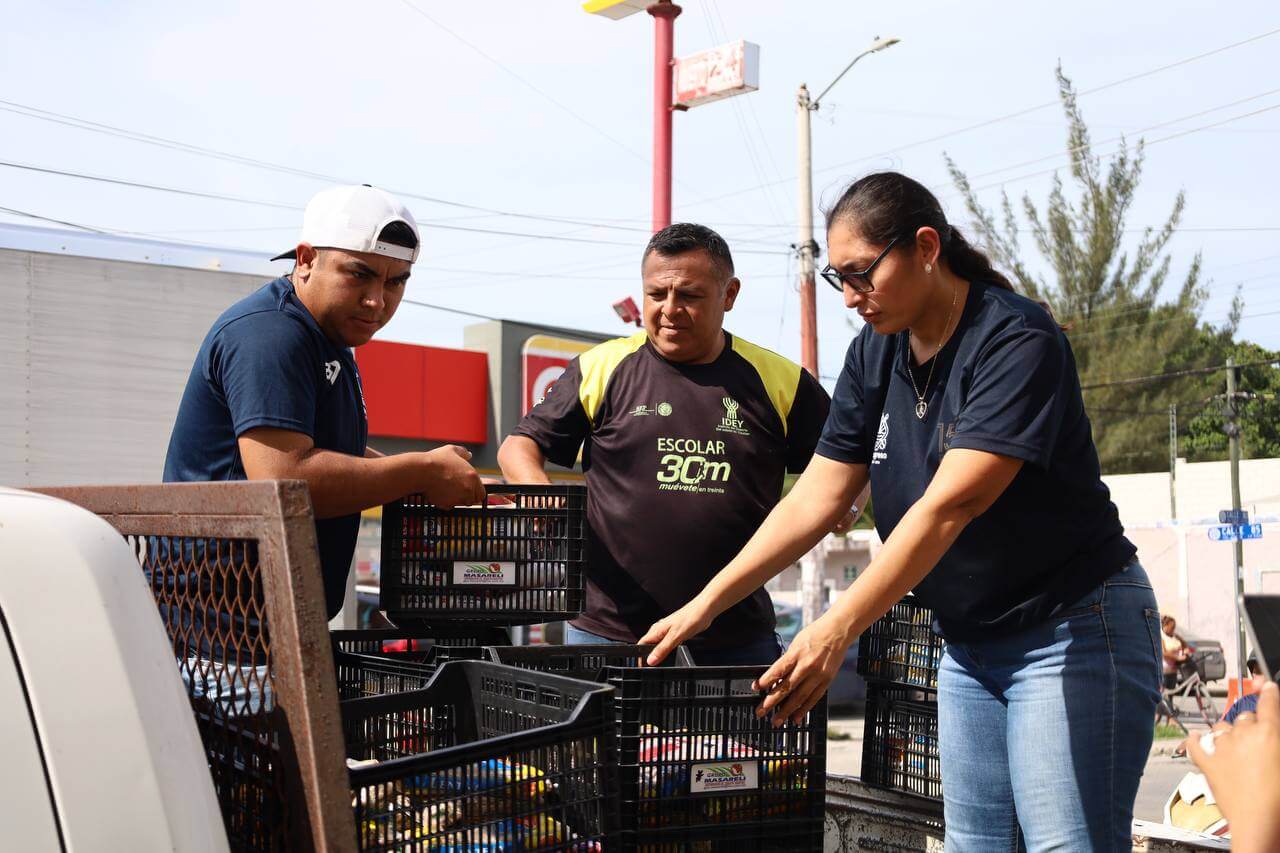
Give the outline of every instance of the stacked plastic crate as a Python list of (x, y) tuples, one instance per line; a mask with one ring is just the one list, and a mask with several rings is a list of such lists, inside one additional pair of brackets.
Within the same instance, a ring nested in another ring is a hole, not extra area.
[(656, 667), (642, 665), (652, 647), (617, 645), (492, 648), (493, 660), (547, 673), (557, 673), (613, 686), (620, 822), (609, 847), (626, 851), (819, 851), (823, 844), (827, 712), (825, 698), (798, 723), (788, 721), (775, 728), (770, 719), (755, 716), (762, 695), (751, 687), (765, 666), (697, 667), (683, 647)]
[(579, 487), (490, 486), (486, 506), (439, 511), (416, 497), (383, 508), (382, 608), (397, 630), (333, 633), (335, 660), (362, 849), (519, 850), (657, 850), (817, 851), (822, 845), (825, 774), (826, 700), (800, 722), (774, 726), (754, 714), (762, 696), (751, 685), (766, 667), (698, 667), (683, 648), (658, 667), (641, 666), (650, 649), (636, 646), (511, 646), (502, 637), (510, 626), (574, 618), (583, 610), (586, 551), (585, 488)]
[(861, 775), (865, 784), (940, 801), (942, 792), (938, 743), (937, 680), (943, 644), (932, 628), (933, 612), (907, 596), (861, 635), (857, 670), (867, 682), (867, 692)]
[(508, 644), (510, 627), (572, 618), (581, 612), (585, 595), (583, 576), (586, 559), (586, 487), (574, 485), (487, 485), (484, 505), (446, 509), (435, 508), (422, 495), (412, 495), (384, 507), (382, 517), (380, 608), (397, 629), (382, 631), (340, 631), (332, 633), (340, 695), (344, 698), (379, 695), (394, 686), (404, 689), (430, 678), (439, 665), (450, 660), (477, 660), (485, 657), (481, 646)]
[(586, 547), (585, 488), (580, 486), (488, 486), (485, 505), (443, 510), (414, 495), (383, 508), (381, 607), (396, 630), (333, 632), (332, 639), (360, 850), (599, 850), (617, 829), (614, 690), (606, 686), (492, 662), (485, 644), (506, 643), (509, 627), (570, 618), (581, 611)]

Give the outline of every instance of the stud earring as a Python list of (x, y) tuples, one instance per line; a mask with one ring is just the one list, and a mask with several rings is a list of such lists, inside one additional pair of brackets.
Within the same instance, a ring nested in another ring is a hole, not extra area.
[(926, 274), (931, 274), (932, 270), (932, 265), (926, 262), (925, 269)]

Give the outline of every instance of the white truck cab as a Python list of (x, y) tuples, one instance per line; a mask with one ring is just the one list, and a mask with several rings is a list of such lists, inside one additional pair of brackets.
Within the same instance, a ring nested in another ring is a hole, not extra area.
[(0, 775), (0, 849), (30, 851), (227, 851), (228, 845), (207, 762), (164, 627), (137, 560), (117, 530), (92, 513), (64, 501), (29, 492), (0, 488), (0, 752), (6, 765)]

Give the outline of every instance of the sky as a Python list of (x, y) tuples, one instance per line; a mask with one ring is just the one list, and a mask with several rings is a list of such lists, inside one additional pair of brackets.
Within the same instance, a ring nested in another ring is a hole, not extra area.
[[(0, 0), (0, 208), (103, 230), (274, 253), (295, 244), (303, 206), (314, 192), (335, 181), (369, 183), (402, 193), (423, 227), (424, 248), (406, 295), (411, 301), (496, 316), (625, 335), (610, 303), (640, 293), (639, 264), (650, 221), (653, 24), (647, 14), (614, 21), (586, 14), (573, 0), (223, 2), (215, 4)], [(1055, 167), (1065, 176), (1065, 122), (1056, 101), (1055, 64), (1075, 81), (1098, 154), (1112, 154), (1122, 138), (1148, 141), (1142, 182), (1128, 222), (1134, 228), (1163, 223), (1179, 190), (1187, 195), (1182, 227), (1169, 244), (1175, 285), (1200, 251), (1210, 295), (1204, 319), (1221, 323), (1237, 288), (1246, 303), (1239, 336), (1280, 350), (1280, 63), (1280, 4), (1242, 1), (1224, 15), (1199, 2), (1047, 4), (993, 0), (868, 4), (834, 0), (688, 0), (675, 26), (678, 57), (741, 38), (761, 45), (760, 90), (674, 115), (674, 219), (710, 224), (729, 240), (744, 287), (726, 328), (798, 360), (796, 88), (803, 81), (816, 94), (877, 37), (898, 37), (900, 44), (861, 60), (823, 102), (812, 123), (816, 208), (830, 204), (849, 180), (878, 169), (898, 169), (933, 187), (955, 225), (970, 223), (944, 168), (944, 151), (968, 172), (986, 203), (998, 203), (1002, 191), (1044, 202)], [(406, 303), (381, 338), (459, 347), (468, 316)], [(818, 281), (820, 373), (834, 377), (856, 327), (837, 294)], [(58, 175), (36, 169), (79, 173), (206, 194), (200, 197)], [(14, 213), (0, 213), (0, 222), (51, 224)]]

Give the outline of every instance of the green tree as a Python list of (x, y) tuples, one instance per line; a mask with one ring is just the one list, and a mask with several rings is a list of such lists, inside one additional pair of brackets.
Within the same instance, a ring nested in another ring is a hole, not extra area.
[[(1185, 211), (1185, 195), (1178, 191), (1166, 221), (1158, 228), (1147, 227), (1135, 239), (1127, 238), (1126, 220), (1141, 181), (1145, 144), (1140, 140), (1132, 148), (1124, 141), (1105, 159), (1096, 154), (1072, 84), (1059, 67), (1056, 72), (1060, 98), (1067, 122), (1068, 188), (1056, 173), (1047, 200), (1040, 206), (1026, 193), (1021, 200), (1021, 217), (1005, 192), (998, 216), (981, 204), (967, 176), (948, 155), (945, 159), (953, 182), (963, 195), (979, 243), (985, 245), (999, 268), (1009, 271), (1019, 291), (1046, 304), (1067, 330), (1083, 385), (1102, 385), (1086, 392), (1086, 402), (1105, 473), (1168, 469), (1168, 428), (1159, 418), (1173, 402), (1202, 400), (1212, 394), (1216, 377), (1192, 376), (1138, 385), (1105, 385), (1108, 381), (1221, 363), (1234, 335), (1240, 309), (1238, 295), (1227, 323), (1219, 328), (1201, 322), (1207, 291), (1201, 280), (1201, 255), (1197, 252), (1180, 282), (1170, 281), (1172, 258), (1166, 248)], [(1041, 276), (1023, 253), (1021, 234), (1028, 233), (1048, 273)]]
[[(1238, 388), (1245, 396), (1237, 402), (1237, 420), (1241, 430), (1242, 457), (1247, 458), (1267, 458), (1280, 457), (1280, 369), (1274, 365), (1280, 358), (1280, 351), (1268, 351), (1248, 341), (1234, 345), (1230, 353), (1238, 364), (1254, 365), (1239, 370)], [(1225, 373), (1213, 377), (1223, 398), (1216, 397), (1192, 415), (1181, 431), (1179, 454), (1194, 462), (1224, 459), (1228, 457), (1227, 435), (1223, 432), (1225, 399)], [(1255, 363), (1270, 361), (1272, 365), (1260, 365)]]

